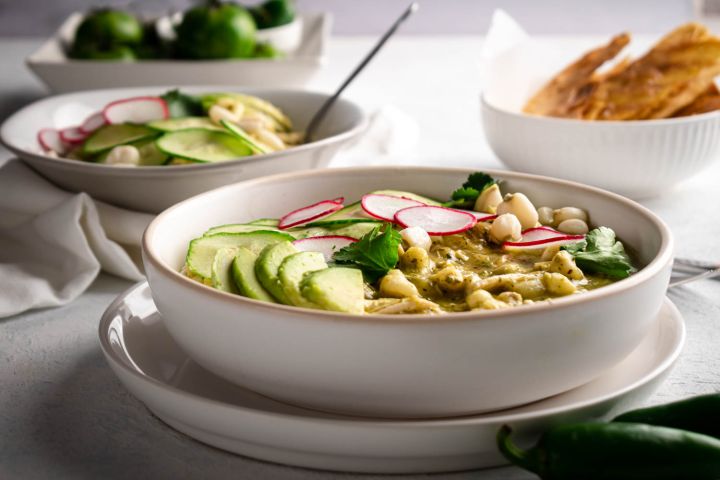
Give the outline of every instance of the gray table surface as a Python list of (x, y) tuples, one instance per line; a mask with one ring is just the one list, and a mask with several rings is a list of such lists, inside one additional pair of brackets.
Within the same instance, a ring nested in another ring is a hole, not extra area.
[[(0, 320), (0, 479), (183, 478), (324, 479), (381, 478), (376, 475), (356, 475), (316, 471), (277, 465), (225, 453), (199, 443), (166, 427), (120, 385), (103, 359), (97, 339), (98, 318), (111, 300), (131, 284), (103, 273), (86, 293), (65, 307), (35, 311)], [(442, 158), (444, 164), (498, 168), (480, 133), (475, 100), (477, 93), (475, 72), (467, 64), (467, 58), (477, 53), (478, 38), (430, 38), (416, 37), (392, 42), (350, 94), (382, 103), (391, 102), (417, 119), (422, 133), (431, 131), (437, 118), (452, 119), (454, 124), (435, 140), (424, 134), (413, 160), (430, 164)], [(685, 317), (688, 335), (685, 351), (669, 378), (651, 400), (651, 404), (720, 389), (720, 281), (704, 281), (672, 290), (669, 295)], [(678, 256), (719, 260), (718, 243), (720, 236), (720, 162), (661, 198), (642, 202), (668, 222), (676, 237)], [(44, 94), (43, 89), (22, 66), (23, 57), (39, 44), (37, 40), (0, 40), (0, 119), (27, 102)], [(372, 41), (366, 38), (335, 39), (330, 51), (330, 67), (313, 87), (317, 89), (331, 89)], [(439, 479), (525, 479), (534, 477), (513, 467), (481, 471), (426, 476)], [(432, 95), (419, 96), (419, 77), (434, 90)], [(407, 62), (412, 56), (423, 58), (423, 63)], [(437, 65), (431, 73), (425, 68), (428, 64)], [(449, 153), (443, 146), (458, 145)], [(426, 478), (421, 475), (389, 478)], [(0, 159), (8, 153), (0, 150)]]

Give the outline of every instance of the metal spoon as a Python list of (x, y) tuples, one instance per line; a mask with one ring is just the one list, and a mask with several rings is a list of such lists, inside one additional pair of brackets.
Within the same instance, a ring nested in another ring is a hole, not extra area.
[(672, 288), (688, 283), (698, 280), (712, 278), (720, 276), (720, 268), (716, 268), (714, 269), (710, 269), (703, 272), (697, 273), (693, 275), (678, 279), (670, 282), (668, 288)]
[(418, 10), (419, 6), (417, 2), (412, 2), (380, 39), (377, 43), (332, 96), (325, 101), (318, 111), (312, 118), (306, 130), (304, 141), (307, 143), (313, 140), (315, 132), (327, 113), (345, 89), (366, 66), (398, 28), (409, 16)]

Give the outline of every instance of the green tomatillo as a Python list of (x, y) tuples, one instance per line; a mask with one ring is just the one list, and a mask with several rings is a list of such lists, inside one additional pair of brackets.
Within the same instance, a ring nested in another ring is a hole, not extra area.
[(143, 41), (143, 27), (136, 17), (129, 13), (117, 10), (107, 9), (101, 9), (89, 12), (78, 26), (70, 53), (73, 58), (96, 59), (131, 59), (135, 57), (131, 50)]
[(218, 1), (211, 1), (206, 4), (192, 8), (185, 12), (182, 22), (176, 29), (177, 35), (175, 50), (177, 57), (191, 59), (205, 59), (244, 58), (253, 56), (256, 41), (255, 36), (256, 28), (254, 20), (248, 11), (240, 5), (233, 3), (222, 3)]

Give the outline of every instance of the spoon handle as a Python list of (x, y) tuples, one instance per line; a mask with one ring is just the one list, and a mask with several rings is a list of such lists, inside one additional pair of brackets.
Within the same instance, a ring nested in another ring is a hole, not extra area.
[(683, 278), (676, 280), (670, 282), (668, 288), (673, 288), (687, 283), (692, 282), (703, 279), (716, 277), (720, 276), (720, 268), (715, 268)]
[(401, 15), (384, 34), (370, 52), (364, 58), (333, 95), (326, 100), (318, 111), (311, 120), (306, 130), (305, 139), (306, 142), (311, 141), (317, 128), (331, 107), (344, 90), (365, 67), (372, 59), (405, 20), (419, 8), (418, 2), (412, 2)]

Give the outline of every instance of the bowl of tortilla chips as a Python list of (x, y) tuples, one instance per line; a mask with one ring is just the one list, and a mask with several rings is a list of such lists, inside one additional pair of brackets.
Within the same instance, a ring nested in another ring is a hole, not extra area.
[(532, 173), (555, 176), (595, 185), (635, 198), (643, 198), (661, 194), (701, 171), (720, 155), (720, 92), (713, 81), (720, 73), (720, 39), (699, 23), (688, 23), (665, 35), (644, 54), (634, 59), (625, 57), (611, 65), (630, 41), (630, 35), (625, 33), (615, 36), (606, 44), (589, 51), (557, 73), (527, 99), (521, 111), (511, 111), (484, 95), (481, 102), (483, 125), (489, 144), (500, 160), (513, 169)]

